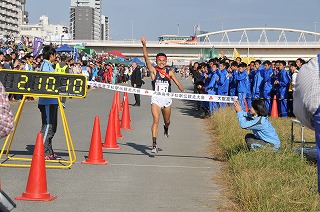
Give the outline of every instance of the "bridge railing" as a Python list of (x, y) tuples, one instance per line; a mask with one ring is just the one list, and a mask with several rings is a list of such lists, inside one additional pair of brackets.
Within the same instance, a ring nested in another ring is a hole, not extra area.
[[(219, 41), (205, 42), (198, 42), (195, 44), (161, 44), (160, 45), (158, 41), (148, 41), (148, 45), (154, 46), (175, 47), (179, 47), (204, 46), (208, 49), (208, 46), (228, 46), (233, 47), (231, 46), (244, 48), (247, 47), (261, 47), (265, 46), (278, 47), (284, 46), (287, 48), (298, 48), (299, 46), (302, 48), (314, 45), (315, 47), (319, 48), (320, 44), (320, 41), (314, 41), (302, 42), (304, 41), (294, 42), (290, 41), (284, 42), (248, 42), (250, 43), (244, 42), (223, 42)], [(66, 43), (70, 45), (97, 46), (102, 46), (106, 45), (110, 46), (114, 45), (115, 46), (119, 45), (128, 46), (140, 46), (141, 44), (142, 43), (138, 40), (128, 41), (115, 41), (111, 40), (107, 41), (89, 40), (63, 40), (63, 43)], [(59, 42), (55, 41), (57, 42), (55, 43), (61, 43)], [(50, 43), (50, 41), (46, 42)]]

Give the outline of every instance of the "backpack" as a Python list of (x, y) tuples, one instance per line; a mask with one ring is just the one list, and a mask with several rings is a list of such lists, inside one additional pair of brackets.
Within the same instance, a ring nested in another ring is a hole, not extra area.
[(5, 89), (1, 82), (0, 83), (0, 106), (0, 138), (2, 138), (10, 134), (14, 126), (14, 120), (13, 115)]

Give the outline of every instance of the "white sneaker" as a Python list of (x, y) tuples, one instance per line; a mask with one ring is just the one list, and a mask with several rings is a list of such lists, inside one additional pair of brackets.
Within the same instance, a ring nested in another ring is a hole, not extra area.
[(158, 150), (157, 146), (153, 146), (152, 151), (151, 149), (151, 153), (158, 153)]

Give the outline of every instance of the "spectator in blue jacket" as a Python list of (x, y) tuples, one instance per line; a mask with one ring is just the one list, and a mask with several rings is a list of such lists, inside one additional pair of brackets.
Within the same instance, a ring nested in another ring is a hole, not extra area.
[(254, 67), (255, 73), (253, 81), (252, 90), (252, 99), (258, 99), (262, 97), (262, 83), (263, 79), (262, 74), (261, 61), (256, 59)]
[(272, 87), (273, 87), (271, 81), (273, 75), (273, 71), (271, 66), (271, 62), (268, 60), (267, 60), (263, 62), (264, 68), (263, 75), (262, 73), (263, 79), (263, 96), (266, 107), (268, 111), (268, 113), (269, 115), (271, 111), (271, 107), (270, 103)]
[[(42, 98), (40, 97), (38, 101), (38, 107), (41, 113), (41, 117), (42, 123), (41, 132), (44, 136), (44, 148), (45, 160), (58, 160), (62, 158), (54, 153), (52, 146), (52, 140), (56, 132), (57, 128), (58, 106), (58, 98)], [(45, 72), (56, 72), (52, 65), (56, 58), (56, 50), (51, 46), (45, 46), (43, 49), (43, 57), (44, 59), (40, 67), (40, 71)]]
[[(217, 82), (219, 78), (218, 73), (217, 75), (218, 65), (217, 63), (213, 63), (211, 66), (211, 71), (212, 71), (211, 75), (211, 79), (209, 84), (206, 86), (205, 91), (209, 94), (213, 95), (217, 95)], [(218, 110), (218, 106), (216, 102), (209, 102), (209, 110), (211, 115), (213, 112)]]
[[(228, 96), (229, 82), (229, 75), (226, 69), (229, 67), (229, 64), (224, 62), (221, 62), (219, 68), (220, 66), (220, 71), (218, 72), (219, 77), (217, 82), (218, 88), (218, 95)], [(220, 107), (223, 107), (227, 104), (225, 103), (219, 103)]]
[(251, 63), (250, 61), (250, 66), (247, 68), (249, 68), (248, 72), (249, 70), (248, 79), (249, 79), (248, 88), (247, 98), (248, 108), (252, 107), (251, 106), (252, 93), (252, 89), (254, 84), (254, 78), (256, 73), (256, 69), (254, 67), (254, 61), (252, 61)]
[(238, 101), (236, 100), (234, 103), (234, 108), (237, 113), (237, 117), (240, 125), (242, 129), (252, 130), (253, 134), (250, 133), (245, 136), (245, 139), (247, 146), (250, 150), (258, 148), (267, 147), (269, 146), (273, 148), (273, 150), (278, 150), (280, 147), (280, 141), (275, 129), (269, 121), (268, 118), (268, 112), (266, 108), (263, 100), (259, 99), (253, 99), (252, 102), (252, 106), (249, 112), (247, 113), (242, 110)]
[(237, 82), (238, 98), (238, 100), (243, 111), (245, 111), (246, 107), (245, 100), (246, 102), (246, 96), (248, 92), (248, 82), (249, 84), (248, 76), (248, 72), (246, 71), (247, 65), (246, 63), (241, 62), (238, 67), (239, 67), (239, 71), (236, 73), (235, 78)]
[(229, 74), (229, 96), (236, 96), (237, 94), (237, 81), (235, 75), (236, 77), (238, 67), (238, 63), (235, 61), (234, 60), (231, 64)]
[(288, 108), (287, 106), (288, 90), (290, 82), (290, 78), (289, 75), (285, 69), (286, 63), (285, 61), (280, 61), (279, 69), (278, 80), (275, 81), (274, 84), (279, 86), (278, 89), (278, 96), (277, 94), (279, 101), (280, 108), (279, 106), (280, 112), (280, 116), (283, 117), (288, 117)]

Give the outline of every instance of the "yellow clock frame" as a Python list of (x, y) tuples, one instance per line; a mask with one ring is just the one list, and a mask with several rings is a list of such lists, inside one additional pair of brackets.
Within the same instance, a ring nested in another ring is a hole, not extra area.
[[(4, 85), (7, 93), (18, 94), (23, 94), (23, 98), (16, 113), (14, 121), (16, 123), (12, 132), (7, 136), (0, 153), (0, 160), (5, 152), (6, 158), (0, 165), (4, 167), (30, 167), (32, 159), (30, 158), (22, 158), (11, 156), (9, 155), (14, 136), (19, 122), (23, 107), (27, 97), (37, 96), (43, 98), (57, 98), (61, 116), (69, 159), (67, 160), (47, 160), (46, 163), (54, 163), (58, 165), (50, 165), (46, 164), (46, 168), (58, 168), (69, 169), (76, 160), (76, 156), (66, 116), (60, 98), (61, 97), (84, 98), (87, 92), (87, 79), (85, 75), (77, 74), (67, 74), (43, 72), (37, 72), (9, 70), (0, 70), (0, 80)], [(28, 81), (33, 79), (40, 80), (35, 83), (35, 81)], [(15, 163), (8, 163), (8, 161), (15, 161)], [(62, 87), (67, 85), (68, 83), (67, 89)], [(39, 86), (35, 90), (33, 86)], [(31, 162), (28, 164), (25, 162)], [(22, 161), (22, 163), (18, 162)]]

